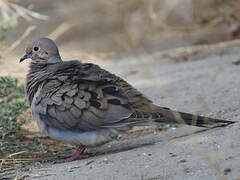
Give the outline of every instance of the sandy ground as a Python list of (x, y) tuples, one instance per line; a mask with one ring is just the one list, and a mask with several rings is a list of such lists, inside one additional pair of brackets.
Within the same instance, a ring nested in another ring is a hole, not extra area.
[[(183, 179), (190, 180), (227, 179), (236, 180), (240, 180), (240, 130), (240, 125), (238, 123), (224, 128), (220, 128), (204, 131), (200, 128), (185, 126), (176, 129), (172, 128), (166, 131), (138, 137), (126, 138), (122, 140), (118, 140), (106, 145), (87, 151), (98, 154), (88, 159), (75, 161), (70, 163), (60, 164), (49, 163), (36, 165), (27, 172), (20, 172), (29, 175), (28, 179), (51, 180), (67, 179), (76, 180), (80, 179), (103, 180), (119, 179), (136, 180), (142, 179), (147, 180), (174, 180)], [(154, 60), (146, 56), (137, 58), (127, 58), (117, 61), (99, 61), (98, 63), (103, 67), (117, 74), (126, 79), (149, 97), (156, 103), (163, 106), (167, 106), (177, 110), (225, 119), (239, 121), (238, 117), (240, 110), (239, 92), (240, 78), (240, 67), (231, 63), (240, 57), (239, 53), (240, 48), (233, 48), (226, 54), (213, 56), (202, 60), (176, 63), (168, 59)], [(26, 64), (23, 64), (22, 73), (26, 70)]]

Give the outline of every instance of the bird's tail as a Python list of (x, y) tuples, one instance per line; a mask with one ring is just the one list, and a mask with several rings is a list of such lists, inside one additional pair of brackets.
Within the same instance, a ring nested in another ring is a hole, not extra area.
[(164, 121), (166, 122), (167, 121), (170, 123), (185, 124), (193, 126), (210, 128), (217, 127), (226, 126), (235, 123), (234, 121), (230, 121), (218, 119), (211, 118), (202, 116), (196, 115), (191, 114), (182, 112), (173, 111), (167, 108), (159, 107), (158, 106), (157, 111), (165, 118), (161, 119), (161, 118), (155, 121), (160, 123)]

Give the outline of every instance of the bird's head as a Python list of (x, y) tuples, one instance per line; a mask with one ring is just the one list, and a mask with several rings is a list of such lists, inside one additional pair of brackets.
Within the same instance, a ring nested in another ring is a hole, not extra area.
[(50, 64), (60, 62), (62, 61), (57, 47), (55, 43), (51, 39), (47, 38), (37, 38), (29, 43), (26, 48), (25, 54), (20, 60), (20, 62), (25, 61), (23, 60), (31, 58), (34, 63), (48, 63)]

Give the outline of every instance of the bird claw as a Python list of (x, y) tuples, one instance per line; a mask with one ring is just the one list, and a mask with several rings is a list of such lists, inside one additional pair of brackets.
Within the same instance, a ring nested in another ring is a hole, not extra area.
[(56, 163), (64, 163), (73, 161), (79, 159), (84, 159), (89, 158), (89, 155), (87, 154), (81, 154), (77, 156), (74, 156), (74, 155), (61, 159), (56, 161)]
[(89, 155), (84, 153), (85, 147), (86, 146), (80, 146), (74, 154), (70, 156), (59, 156), (57, 157), (61, 159), (59, 160), (58, 160), (54, 163), (62, 163), (69, 162), (79, 159), (79, 158), (84, 159), (88, 158), (89, 156)]

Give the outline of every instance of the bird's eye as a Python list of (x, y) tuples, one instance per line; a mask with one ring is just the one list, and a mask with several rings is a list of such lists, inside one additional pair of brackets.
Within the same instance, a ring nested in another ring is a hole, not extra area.
[(35, 52), (39, 51), (41, 49), (37, 46), (34, 46), (33, 49)]

